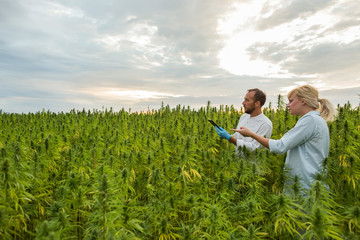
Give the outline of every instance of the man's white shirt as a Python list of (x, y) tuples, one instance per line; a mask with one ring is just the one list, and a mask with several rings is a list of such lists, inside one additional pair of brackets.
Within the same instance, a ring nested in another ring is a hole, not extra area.
[[(250, 114), (246, 113), (242, 114), (240, 118), (236, 129), (240, 129), (240, 127), (245, 127), (249, 129), (253, 132), (259, 135), (264, 137), (269, 138), (271, 137), (273, 128), (272, 123), (266, 116), (262, 113), (254, 117), (251, 117)], [(245, 137), (240, 134), (241, 133), (236, 132), (231, 136), (237, 139), (236, 144), (237, 148), (241, 146), (245, 146), (248, 150), (253, 151), (257, 148), (262, 147), (262, 146), (259, 142), (254, 139), (250, 137)]]

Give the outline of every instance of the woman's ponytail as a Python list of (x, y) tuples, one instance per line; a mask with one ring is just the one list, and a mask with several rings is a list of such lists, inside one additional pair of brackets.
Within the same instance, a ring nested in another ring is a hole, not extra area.
[(319, 99), (320, 105), (320, 115), (327, 121), (333, 121), (335, 118), (336, 112), (335, 108), (331, 102), (329, 100), (325, 99)]

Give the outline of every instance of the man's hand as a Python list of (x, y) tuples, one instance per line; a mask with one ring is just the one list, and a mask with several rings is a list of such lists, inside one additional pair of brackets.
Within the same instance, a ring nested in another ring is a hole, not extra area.
[(219, 136), (223, 139), (229, 140), (231, 137), (231, 136), (227, 131), (220, 127), (219, 128), (215, 126), (215, 128)]

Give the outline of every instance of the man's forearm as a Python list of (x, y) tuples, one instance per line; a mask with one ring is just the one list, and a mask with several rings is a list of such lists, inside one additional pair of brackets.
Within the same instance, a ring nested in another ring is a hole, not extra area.
[(237, 145), (237, 138), (233, 137), (230, 137), (229, 142), (233, 143), (236, 147)]

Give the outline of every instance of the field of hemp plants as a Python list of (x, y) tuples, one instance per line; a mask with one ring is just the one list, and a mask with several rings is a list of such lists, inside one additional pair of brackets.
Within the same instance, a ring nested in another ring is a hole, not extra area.
[[(41, 112), (24, 114), (17, 114), (0, 112), (0, 239), (157, 239), (161, 240), (180, 239), (359, 239), (360, 232), (360, 108), (347, 105), (337, 107), (338, 113), (335, 121), (328, 123), (331, 135), (330, 155), (324, 163), (324, 174), (319, 176), (306, 196), (300, 195), (300, 187), (295, 178), (292, 195), (282, 194), (284, 180), (287, 176), (283, 168), (285, 155), (272, 154), (266, 148), (252, 152), (239, 148), (240, 154), (235, 154), (234, 146), (218, 137), (215, 130), (207, 121), (209, 117), (228, 130), (235, 127), (242, 112), (232, 106), (213, 107), (210, 103), (198, 110), (179, 105), (174, 108), (166, 106), (143, 113), (133, 113), (123, 110), (116, 112), (111, 110), (75, 111), (64, 113)], [(272, 139), (277, 139), (295, 124), (298, 118), (289, 114), (280, 100), (276, 108), (264, 108), (264, 113), (272, 120), (274, 128)]]

